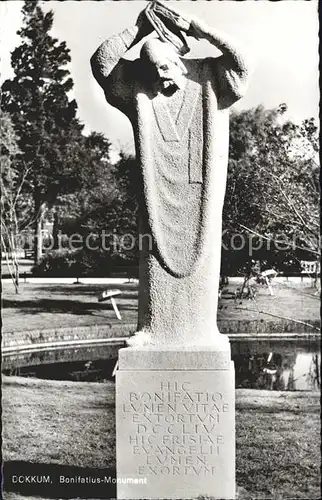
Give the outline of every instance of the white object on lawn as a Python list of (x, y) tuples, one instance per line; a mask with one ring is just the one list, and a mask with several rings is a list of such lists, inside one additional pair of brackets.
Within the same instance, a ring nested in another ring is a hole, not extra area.
[(110, 299), (115, 313), (118, 319), (120, 320), (122, 319), (115, 300), (114, 297), (121, 294), (121, 290), (117, 289), (112, 289), (110, 290), (106, 290), (99, 296), (98, 301), (101, 302)]
[(112, 375), (113, 378), (114, 376), (115, 378), (116, 372), (118, 369), (118, 362), (117, 360), (113, 370)]
[(271, 280), (277, 276), (278, 272), (273, 269), (268, 269), (268, 270), (261, 272), (261, 276), (265, 279), (266, 284), (269, 290), (271, 296), (275, 295), (274, 294), (273, 289), (271, 285)]

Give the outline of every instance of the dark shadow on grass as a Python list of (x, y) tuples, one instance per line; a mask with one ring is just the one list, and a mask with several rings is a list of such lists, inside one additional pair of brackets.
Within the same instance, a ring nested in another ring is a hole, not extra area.
[[(57, 498), (61, 499), (70, 498), (79, 498), (84, 499), (93, 498), (108, 499), (116, 497), (116, 485), (111, 481), (115, 480), (115, 468), (98, 469), (69, 466), (54, 464), (43, 464), (20, 461), (9, 461), (4, 463), (4, 481), (3, 490), (9, 492), (15, 492), (25, 496), (39, 496), (45, 498)], [(71, 483), (71, 479), (74, 479), (75, 483)], [(66, 481), (61, 481), (63, 477)]]
[(98, 283), (96, 284), (63, 284), (47, 285), (49, 284), (43, 286), (37, 285), (37, 291), (46, 292), (54, 294), (74, 295), (77, 294), (96, 297), (104, 290), (114, 290), (116, 289), (121, 290), (122, 293), (121, 298), (133, 298), (137, 297), (138, 293), (138, 285), (133, 283), (127, 284), (106, 284)]
[[(92, 302), (86, 303), (78, 300), (48, 299), (19, 300), (11, 299), (3, 299), (2, 304), (2, 308), (14, 308), (18, 309), (17, 313), (26, 314), (38, 314), (42, 312), (51, 313), (66, 313), (78, 315), (94, 315), (95, 310), (103, 313), (105, 311), (113, 310), (111, 303), (99, 303)], [(119, 301), (120, 310), (136, 310), (137, 308), (136, 304), (130, 305), (129, 304), (123, 305)]]

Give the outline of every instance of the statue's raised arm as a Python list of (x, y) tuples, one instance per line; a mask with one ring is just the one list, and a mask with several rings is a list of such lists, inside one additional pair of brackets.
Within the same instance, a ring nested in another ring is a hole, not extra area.
[(222, 56), (215, 58), (207, 58), (206, 61), (210, 64), (216, 83), (217, 96), (219, 109), (223, 109), (230, 106), (245, 94), (247, 84), (250, 71), (250, 64), (245, 54), (238, 43), (231, 39), (231, 37), (209, 26), (205, 23), (197, 18), (192, 18), (190, 22), (190, 26), (187, 34), (197, 39), (205, 39), (222, 52)]
[(121, 110), (127, 115), (131, 114), (133, 84), (136, 76), (136, 64), (132, 61), (127, 60), (122, 57), (146, 36), (151, 33), (153, 29), (146, 17), (145, 13), (143, 10), (139, 15), (135, 25), (116, 35), (111, 36), (101, 44), (91, 58), (91, 66), (93, 74), (95, 78), (104, 91), (106, 99), (111, 105)]

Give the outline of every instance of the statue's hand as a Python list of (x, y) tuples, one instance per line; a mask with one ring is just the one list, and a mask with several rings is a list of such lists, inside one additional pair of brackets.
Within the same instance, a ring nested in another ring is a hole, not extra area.
[(189, 28), (191, 19), (190, 16), (183, 15), (171, 7), (168, 6), (168, 2), (158, 0), (156, 1), (157, 7), (157, 13), (161, 20), (163, 20), (166, 24), (171, 30), (171, 26), (176, 30), (180, 30), (186, 33)]
[(145, 13), (145, 9), (141, 11), (137, 19), (136, 24), (139, 30), (139, 36), (141, 39), (150, 34), (154, 29), (150, 22), (149, 21)]
[(206, 30), (206, 25), (201, 21), (197, 18), (195, 17), (191, 19), (191, 20), (189, 28), (187, 31), (187, 35), (193, 37), (198, 40), (205, 38), (206, 38), (207, 28)]

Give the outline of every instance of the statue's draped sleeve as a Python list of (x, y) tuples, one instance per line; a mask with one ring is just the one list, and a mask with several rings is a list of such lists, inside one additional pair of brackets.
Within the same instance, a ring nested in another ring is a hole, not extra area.
[(233, 59), (227, 57), (224, 55), (215, 59), (209, 58), (207, 62), (210, 64), (214, 80), (214, 85), (215, 85), (219, 109), (224, 109), (229, 107), (244, 96), (247, 87), (248, 79), (248, 69), (242, 65), (236, 65)]
[(215, 58), (211, 57), (204, 60), (205, 64), (209, 67), (208, 75), (212, 75), (212, 82), (217, 99), (219, 110), (228, 108), (238, 100), (245, 95), (250, 73), (251, 64), (249, 55), (245, 49), (230, 36), (201, 23), (199, 27), (204, 34), (204, 37), (223, 54), (219, 57)]
[(94, 54), (91, 59), (91, 65), (93, 74), (97, 81), (104, 91), (106, 99), (111, 105), (117, 108), (128, 116), (131, 116), (133, 103), (133, 91), (135, 79), (136, 66), (135, 62), (127, 60), (123, 58), (124, 54), (130, 49), (137, 35), (137, 27), (135, 26), (111, 37), (102, 43)]

